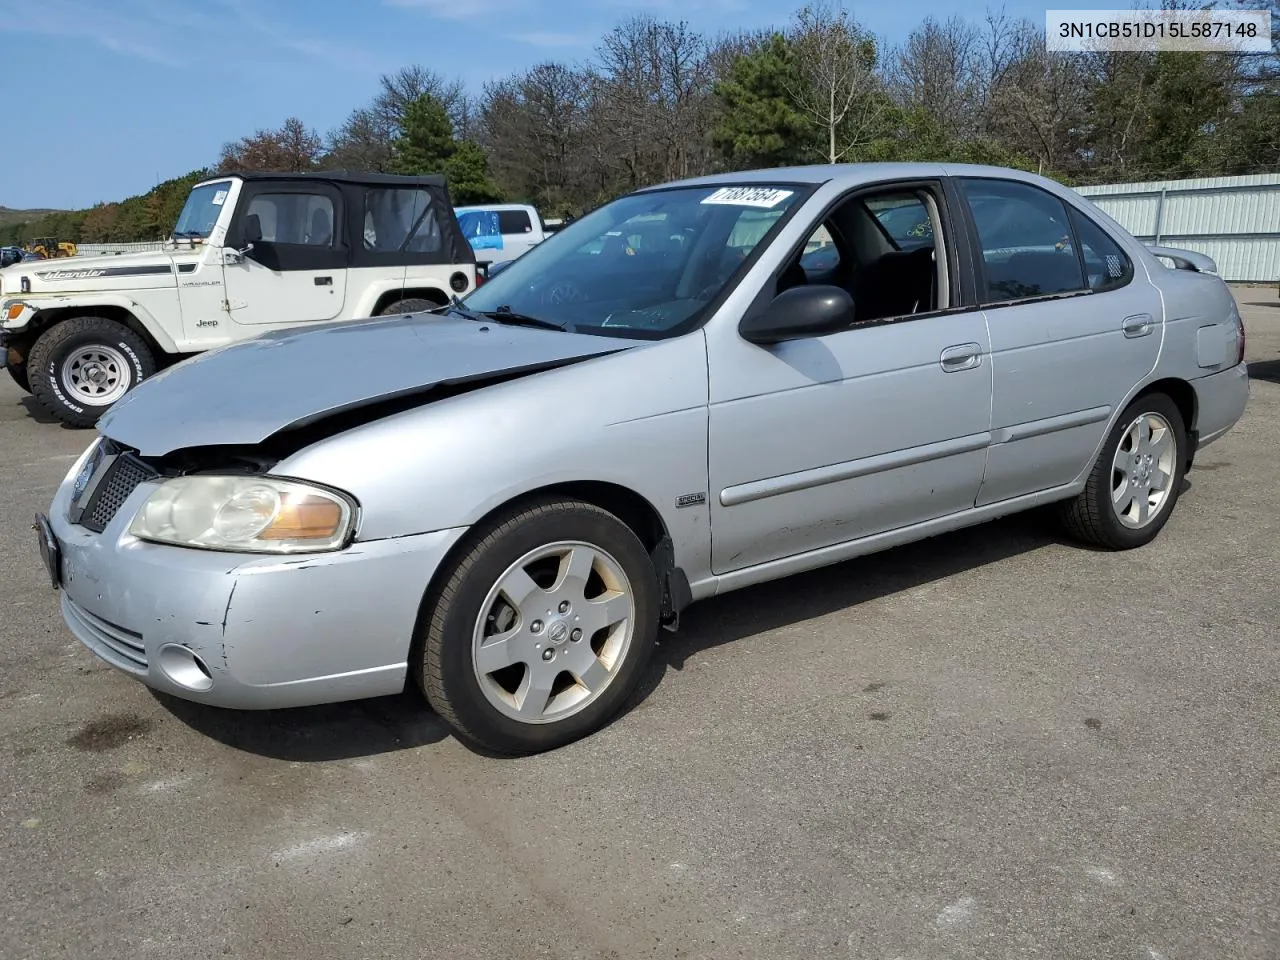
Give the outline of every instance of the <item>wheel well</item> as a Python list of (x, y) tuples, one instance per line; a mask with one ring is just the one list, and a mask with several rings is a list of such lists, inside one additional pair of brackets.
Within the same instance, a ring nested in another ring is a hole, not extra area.
[[(653, 560), (662, 592), (662, 620), (673, 630), (680, 610), (692, 602), (688, 581), (683, 571), (675, 565), (671, 541), (661, 516), (647, 499), (626, 487), (602, 481), (582, 481), (550, 485), (526, 492), (495, 507), (471, 525), (473, 530), (485, 525), (490, 519), (532, 501), (550, 496), (577, 500), (594, 505), (613, 514), (636, 534)], [(470, 537), (462, 536), (441, 560), (425, 590), (415, 629), (411, 656), (419, 656), (419, 643), (433, 606), (457, 556), (471, 547)]]
[(1194, 430), (1198, 412), (1196, 395), (1193, 387), (1184, 380), (1170, 378), (1152, 382), (1140, 391), (1139, 397), (1161, 392), (1170, 397), (1178, 408), (1187, 430)]
[(373, 310), (373, 315), (377, 316), (388, 306), (396, 301), (414, 298), (427, 300), (442, 306), (450, 302), (448, 295), (438, 288), (424, 287), (422, 288), (403, 288), (386, 292), (379, 297)]
[(61, 321), (86, 316), (97, 316), (120, 323), (141, 337), (151, 350), (158, 367), (165, 366), (170, 357), (141, 322), (125, 308), (113, 305), (96, 305), (88, 308), (75, 307), (50, 309), (39, 311), (20, 336), (14, 338), (12, 345), (22, 353), (23, 361), (35, 341), (45, 330)]
[[(1197, 399), (1194, 388), (1186, 381), (1174, 378), (1167, 378), (1147, 384), (1134, 399), (1156, 393), (1164, 394), (1169, 397), (1177, 407), (1183, 419), (1184, 425), (1189, 434), (1194, 434), (1198, 412)], [(1188, 465), (1195, 455), (1194, 442), (1188, 454)]]

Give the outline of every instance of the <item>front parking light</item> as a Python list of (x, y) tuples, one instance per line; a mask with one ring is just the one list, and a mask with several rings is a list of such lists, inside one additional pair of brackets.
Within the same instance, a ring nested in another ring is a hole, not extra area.
[(333, 551), (345, 546), (353, 529), (355, 514), (353, 501), (338, 492), (296, 481), (266, 477), (209, 475), (195, 475), (171, 478), (162, 483), (141, 507), (130, 525), (129, 533), (141, 540), (203, 549), (258, 553), (287, 553)]

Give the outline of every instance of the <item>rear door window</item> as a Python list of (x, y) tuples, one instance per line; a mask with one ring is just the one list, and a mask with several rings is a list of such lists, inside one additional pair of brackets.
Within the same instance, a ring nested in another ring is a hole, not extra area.
[(968, 179), (959, 181), (979, 237), (985, 283), (982, 299), (988, 304), (1077, 292), (1088, 289), (1073, 242), (1067, 207), (1063, 201), (1038, 187), (1018, 182), (986, 179)]
[(363, 236), (365, 250), (381, 252), (401, 252), (434, 253), (441, 250), (443, 243), (442, 231), (429, 193), (420, 188), (371, 188), (365, 192), (365, 210)]

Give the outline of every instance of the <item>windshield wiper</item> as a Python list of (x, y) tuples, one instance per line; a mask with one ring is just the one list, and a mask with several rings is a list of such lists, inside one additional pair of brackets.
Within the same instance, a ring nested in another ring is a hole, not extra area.
[(460, 299), (455, 296), (449, 304), (438, 307), (428, 312), (452, 311), (470, 320), (478, 322), (495, 322), (507, 325), (523, 325), (566, 332), (570, 330), (569, 326), (552, 321), (512, 311), (509, 305), (503, 305), (492, 311), (476, 311), (470, 308)]
[(498, 323), (504, 324), (529, 326), (568, 332), (568, 325), (530, 315), (514, 312), (509, 305), (502, 305), (495, 310), (481, 312), (484, 317)]
[(427, 311), (428, 313), (455, 312), (467, 319), (479, 322), (485, 322), (487, 318), (465, 306), (462, 300), (454, 295), (451, 302), (431, 309)]

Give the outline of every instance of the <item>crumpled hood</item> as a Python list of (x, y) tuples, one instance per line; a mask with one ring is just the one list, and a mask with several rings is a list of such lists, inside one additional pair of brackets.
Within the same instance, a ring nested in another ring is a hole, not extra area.
[(639, 341), (479, 322), (452, 315), (417, 314), (280, 331), (197, 355), (142, 382), (115, 404), (98, 422), (99, 432), (148, 456), (160, 456), (178, 449), (201, 446), (256, 444), (282, 430), (376, 402), (497, 375), (538, 370), (650, 343)]

